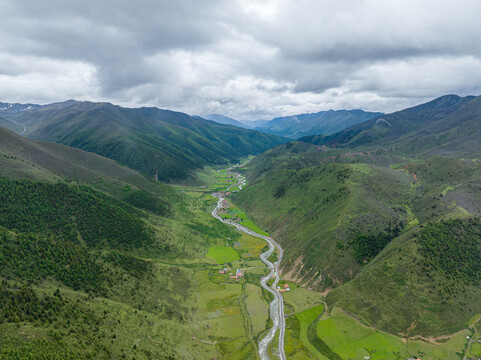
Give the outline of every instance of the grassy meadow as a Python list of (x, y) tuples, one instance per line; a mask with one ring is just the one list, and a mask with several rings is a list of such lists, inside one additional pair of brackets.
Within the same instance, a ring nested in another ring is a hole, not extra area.
[[(333, 308), (329, 312), (325, 311), (325, 307), (321, 304), (293, 314), (287, 315), (286, 322), (286, 354), (293, 359), (303, 359), (310, 358), (323, 360), (328, 359), (398, 359), (417, 358), (433, 360), (438, 359), (460, 359), (468, 343), (467, 337), (473, 333), (468, 329), (459, 332), (448, 338), (433, 339), (407, 338), (401, 337), (372, 328), (361, 323), (338, 308)], [(469, 354), (474, 357), (479, 349), (479, 343), (475, 341), (472, 345)], [(285, 297), (286, 304), (290, 299)]]
[[(211, 347), (216, 353), (218, 359), (257, 359), (257, 343), (268, 327), (268, 307), (269, 301), (259, 284), (260, 277), (267, 273), (265, 266), (258, 258), (265, 245), (264, 240), (242, 233), (236, 232), (233, 227), (229, 227), (210, 217), (220, 225), (230, 232), (212, 242), (200, 261), (195, 273), (194, 280), (197, 311), (195, 315), (195, 322), (198, 330), (193, 335), (198, 341)], [(211, 211), (216, 204), (216, 199), (211, 196), (212, 192), (225, 190), (235, 180), (224, 170), (219, 170), (208, 168), (199, 173), (198, 177), (202, 185), (196, 187), (182, 188), (185, 195), (202, 201), (205, 207), (205, 214), (209, 216)], [(239, 279), (231, 279), (237, 269), (242, 269), (243, 276)], [(220, 274), (219, 269), (228, 268), (227, 273)]]
[(246, 213), (240, 209), (228, 200), (229, 204), (227, 209), (224, 210), (226, 211), (219, 214), (225, 219), (230, 219), (237, 222), (242, 225), (262, 235), (269, 236), (268, 232), (261, 229), (252, 221), (248, 218)]

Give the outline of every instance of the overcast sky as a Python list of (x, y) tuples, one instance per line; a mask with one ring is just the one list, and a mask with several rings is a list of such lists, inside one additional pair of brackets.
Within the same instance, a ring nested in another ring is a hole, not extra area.
[(107, 101), (126, 106), (154, 106), (196, 114), (219, 113), (239, 119), (255, 119), (332, 109), (360, 109), (389, 112), (426, 101), (444, 94), (481, 95), (481, 0), (379, 0), (375, 1), (351, 0), (224, 0), (124, 0), (0, 0), (0, 102), (47, 103), (69, 99)]

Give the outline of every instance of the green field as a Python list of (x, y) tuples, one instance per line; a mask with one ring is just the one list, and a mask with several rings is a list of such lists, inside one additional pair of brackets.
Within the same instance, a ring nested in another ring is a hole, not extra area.
[(324, 317), (317, 323), (317, 335), (336, 353), (343, 359), (364, 359), (365, 355), (373, 359), (404, 359), (408, 357), (420, 357), (423, 359), (459, 359), (459, 353), (463, 350), (465, 343), (466, 333), (458, 334), (455, 338), (451, 339), (446, 343), (432, 344), (419, 340), (408, 340), (407, 342), (399, 337), (379, 331), (361, 324), (356, 320), (348, 316), (338, 309), (334, 308), (331, 313), (331, 317)]
[(225, 219), (232, 219), (232, 218), (241, 220), (238, 223), (260, 234), (265, 236), (269, 236), (269, 233), (263, 230), (256, 225), (253, 221), (249, 220), (246, 213), (240, 209), (230, 202), (229, 203), (229, 211), (223, 214), (219, 214)]
[(227, 173), (226, 169), (218, 170), (211, 167), (206, 167), (197, 173), (197, 179), (206, 188), (199, 187), (190, 189), (191, 191), (193, 190), (209, 192), (209, 194), (213, 192), (220, 191), (224, 191), (232, 183), (231, 175)]
[[(437, 342), (433, 341), (429, 342), (417, 339), (406, 339), (374, 329), (360, 323), (337, 308), (332, 309), (330, 314), (323, 313), (324, 305), (318, 305), (287, 317), (286, 322), (286, 352), (289, 358), (299, 359), (315, 357), (322, 360), (327, 359), (339, 360), (344, 359), (397, 359), (401, 360), (413, 357), (431, 360), (440, 359), (459, 359), (468, 341), (466, 337), (470, 334), (469, 330), (462, 331), (447, 339), (442, 339)], [(474, 342), (471, 349), (472, 356), (476, 356), (481, 349), (478, 343)]]
[(308, 309), (296, 314), (296, 318), (300, 321), (300, 338), (305, 347), (313, 354), (314, 354), (320, 359), (326, 359), (312, 343), (309, 338), (308, 330), (311, 323), (312, 323), (320, 316), (324, 309), (324, 305), (319, 305)]
[[(221, 359), (235, 359), (256, 358), (257, 350), (257, 342), (260, 334), (264, 332), (268, 323), (268, 304), (259, 285), (258, 280), (265, 272), (264, 268), (247, 270), (241, 280), (233, 280), (229, 277), (234, 273), (234, 269), (225, 274), (219, 274), (217, 267), (210, 269), (200, 269), (196, 271), (195, 276), (198, 309), (197, 314), (197, 321), (201, 326), (195, 335), (199, 340), (211, 342)], [(236, 241), (244, 246), (245, 251), (251, 252), (260, 247), (261, 239), (244, 235)], [(239, 255), (233, 248), (225, 247), (212, 247), (214, 252), (221, 248), (220, 254), (225, 254), (225, 249), (229, 249), (235, 252), (237, 258), (240, 259)], [(232, 264), (241, 263), (237, 261)]]
[[(189, 195), (199, 197), (204, 200), (204, 203), (211, 206), (216, 204), (216, 199), (209, 195), (213, 192), (225, 191), (229, 185), (233, 184), (236, 180), (225, 170), (217, 170), (211, 167), (207, 167), (197, 173), (197, 177), (200, 182), (205, 184), (204, 186), (190, 187), (183, 187), (183, 190), (187, 192)], [(230, 204), (229, 213), (220, 214), (224, 219), (236, 218), (240, 219), (239, 223), (248, 228), (262, 235), (269, 236), (268, 232), (265, 231), (257, 226), (254, 222), (250, 220), (245, 212), (241, 210), (229, 201)], [(238, 187), (235, 187), (230, 190), (238, 190)]]
[[(228, 229), (232, 234), (212, 242), (205, 256), (205, 260), (221, 264), (228, 263), (228, 274), (218, 274), (219, 266), (208, 265), (199, 263), (199, 267), (195, 273), (195, 288), (198, 310), (196, 315), (199, 326), (194, 336), (200, 341), (212, 343), (211, 347), (215, 350), (219, 359), (255, 359), (257, 355), (257, 342), (268, 326), (268, 301), (259, 285), (259, 278), (265, 274), (265, 265), (260, 261), (259, 256), (265, 244), (265, 240), (235, 231), (233, 227), (225, 225), (212, 218), (222, 227)], [(208, 216), (216, 201), (209, 193), (224, 190), (233, 180), (225, 170), (205, 169), (198, 176), (207, 186), (183, 188), (187, 195), (203, 201), (206, 207), (204, 213)], [(250, 268), (243, 272), (244, 276), (240, 280), (230, 279), (236, 268)]]
[[(294, 313), (298, 313), (308, 309), (317, 304), (321, 303), (321, 297), (318, 293), (310, 291), (301, 287), (294, 286), (289, 282), (290, 287), (290, 291), (282, 293), (285, 303), (289, 305)], [(280, 286), (282, 287), (283, 282), (280, 282)], [(286, 309), (287, 314), (288, 309)]]
[(240, 256), (236, 250), (230, 247), (220, 246), (213, 246), (215, 247), (210, 247), (206, 255), (206, 257), (210, 258), (214, 260), (219, 264), (229, 263), (235, 261), (240, 260)]
[[(324, 308), (322, 301), (323, 297), (318, 293), (301, 287), (293, 281), (286, 280), (281, 278), (278, 285), (282, 288), (284, 284), (289, 284), (290, 290), (282, 293), (284, 301), (284, 309), (286, 320), (285, 347), (286, 355), (288, 359), (299, 359), (316, 358), (316, 356), (322, 359), (326, 359), (315, 348), (309, 340), (308, 333), (309, 326), (322, 312)], [(272, 279), (267, 283), (272, 285)]]
[(237, 241), (234, 245), (235, 249), (241, 254), (242, 258), (248, 259), (250, 258), (254, 259), (259, 260), (259, 256), (262, 252), (262, 250), (266, 243), (264, 240), (242, 233), (242, 235)]
[(470, 354), (469, 352), (468, 356), (473, 356), (477, 357), (481, 356), (481, 343), (478, 343), (476, 342), (472, 344)]
[(248, 313), (251, 319), (252, 332), (255, 334), (259, 334), (266, 329), (266, 326), (268, 319), (269, 308), (265, 298), (263, 297), (262, 292), (262, 288), (256, 285), (248, 283), (246, 286), (246, 292), (248, 295), (245, 300), (247, 308)]

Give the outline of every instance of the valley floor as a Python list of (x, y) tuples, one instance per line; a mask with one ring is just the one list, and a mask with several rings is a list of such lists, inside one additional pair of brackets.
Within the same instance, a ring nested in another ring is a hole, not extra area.
[[(322, 294), (302, 288), (293, 281), (281, 281), (279, 285), (289, 284), (290, 291), (283, 293), (285, 306), (286, 318), (285, 351), (288, 359), (414, 359), (461, 359), (466, 355), (468, 359), (481, 356), (476, 327), (478, 319), (474, 319), (466, 329), (450, 336), (436, 339), (407, 338), (375, 329), (348, 314), (338, 307), (327, 309)], [(240, 268), (247, 269), (245, 278), (230, 284), (224, 275), (212, 274), (212, 268), (199, 277), (199, 292), (203, 300), (202, 311), (199, 321), (205, 324), (204, 330), (210, 334), (211, 344), (216, 347), (219, 358), (254, 358), (256, 345), (270, 325), (267, 313), (269, 297), (258, 285), (258, 278), (266, 272), (257, 257), (265, 243), (253, 237), (243, 234), (241, 239), (234, 244), (219, 244), (210, 248), (207, 257), (221, 265), (230, 261), (230, 269)], [(256, 225), (239, 208), (229, 202), (222, 217), (239, 220), (252, 226)], [(213, 202), (208, 196), (211, 190), (221, 190), (221, 186), (208, 185), (204, 188), (189, 188), (190, 195), (202, 198), (213, 207)], [(206, 177), (220, 184), (224, 181), (228, 184), (231, 180), (225, 173), (212, 171)], [(272, 350), (278, 345), (275, 340), (271, 347), (271, 356), (276, 359), (276, 354)], [(218, 334), (229, 334), (230, 338), (222, 341)]]
[[(195, 222), (189, 223), (210, 244), (197, 252), (190, 234), (173, 220), (161, 220), (174, 223), (169, 228), (185, 235), (185, 246), (192, 246), (195, 254), (189, 257), (158, 257), (138, 256), (138, 260), (151, 264), (154, 270), (152, 277), (135, 277), (126, 272), (115, 273), (117, 284), (111, 285), (119, 291), (106, 296), (77, 291), (49, 278), (32, 282), (31, 287), (43, 298), (57, 299), (65, 309), (41, 314), (46, 320), (42, 323), (9, 318), (0, 324), (0, 359), (17, 359), (22, 358), (45, 359), (42, 354), (51, 354), (53, 359), (103, 358), (171, 359), (257, 359), (259, 341), (272, 326), (268, 311), (271, 295), (259, 286), (260, 278), (269, 272), (258, 256), (265, 251), (266, 243), (262, 239), (213, 226), (216, 221), (209, 216), (216, 203), (211, 192), (223, 190), (234, 182), (227, 172), (207, 169), (200, 176), (205, 185), (184, 187), (177, 189), (188, 199), (195, 200)], [(477, 343), (480, 330), (477, 316), (468, 324), (468, 328), (448, 338), (430, 339), (408, 339), (377, 330), (352, 317), (337, 307), (327, 310), (322, 294), (301, 287), (294, 282), (280, 279), (279, 286), (289, 285), (290, 290), (283, 293), (286, 319), (285, 350), (287, 359), (461, 359), (481, 356), (481, 343)], [(254, 221), (233, 204), (226, 212), (226, 216), (234, 215), (250, 226), (256, 226)], [(7, 279), (0, 292), (9, 296), (17, 295), (22, 291), (12, 279)], [(277, 337), (268, 349), (271, 359), (277, 358)], [(238, 268), (243, 276), (234, 279)]]

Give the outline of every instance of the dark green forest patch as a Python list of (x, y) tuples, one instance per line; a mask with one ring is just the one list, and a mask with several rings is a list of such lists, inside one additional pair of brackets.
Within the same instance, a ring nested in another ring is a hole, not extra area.
[(129, 249), (135, 247), (140, 247), (153, 241), (153, 236), (144, 222), (136, 215), (138, 211), (124, 203), (86, 186), (77, 186), (60, 183), (55, 184), (40, 182), (18, 181), (0, 178), (0, 225), (10, 229), (16, 229), (21, 232), (37, 232), (56, 235), (75, 243), (79, 243), (79, 235), (88, 246), (108, 246)]

